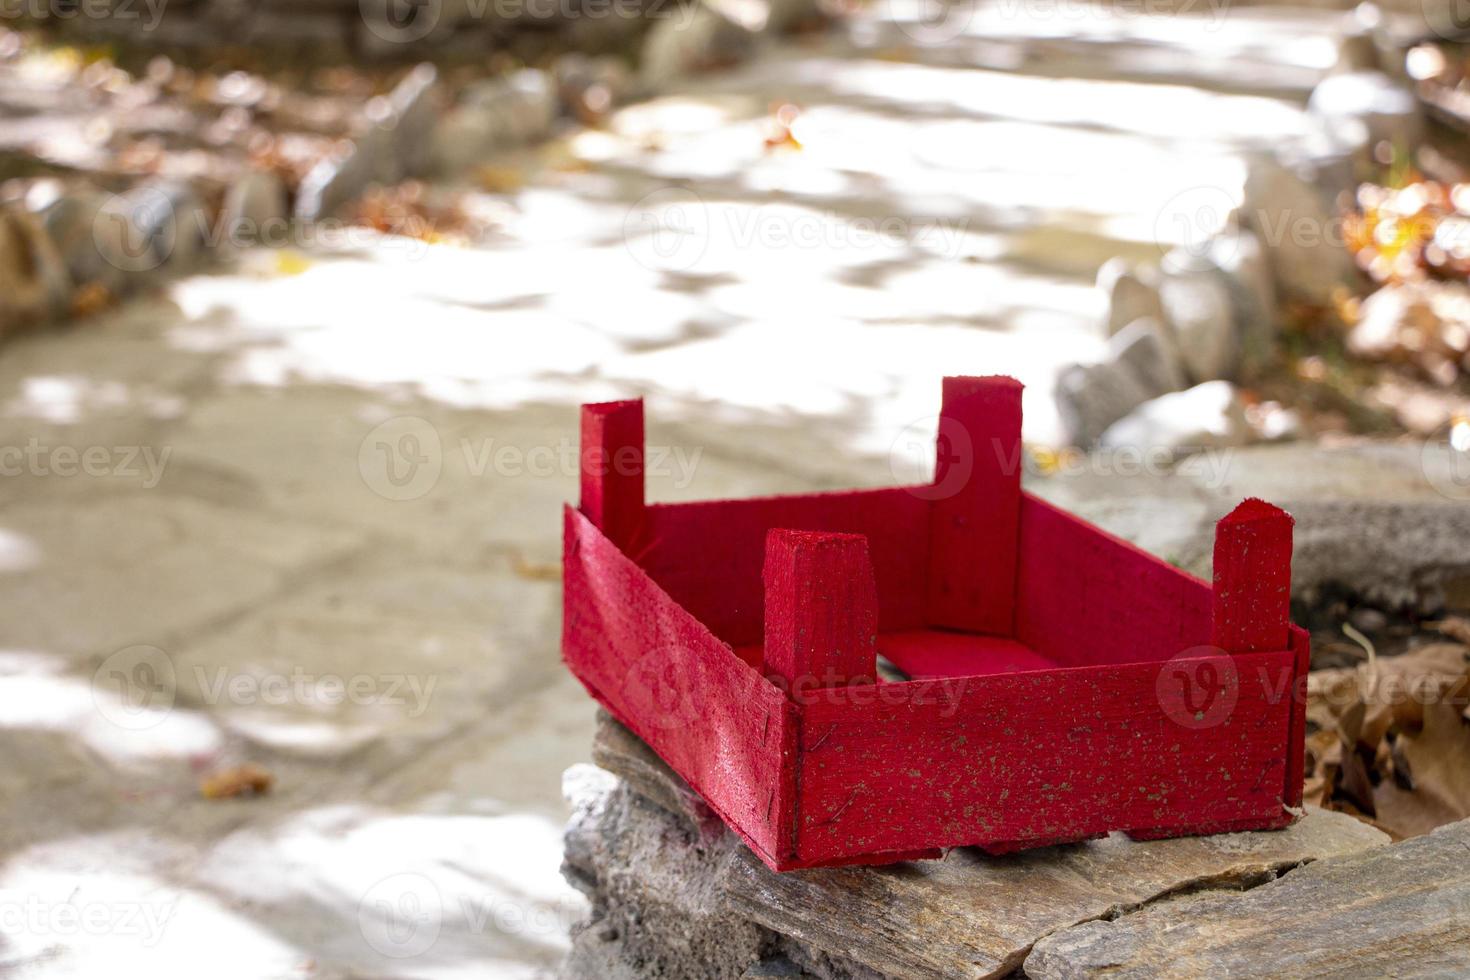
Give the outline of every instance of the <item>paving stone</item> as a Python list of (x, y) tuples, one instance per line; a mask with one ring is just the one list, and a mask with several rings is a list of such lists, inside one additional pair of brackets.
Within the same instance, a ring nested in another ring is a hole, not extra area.
[(7, 543), (0, 581), (0, 602), (27, 615), (8, 618), (2, 640), (8, 647), (43, 651), (54, 656), (101, 658), (137, 642), (167, 645), (169, 640), (246, 609), (290, 586), (296, 577), (348, 553), (360, 542), (352, 533), (322, 528), (306, 521), (222, 507), (154, 492), (112, 497), (100, 496), (84, 506), (36, 501), (10, 506), (0, 513), (0, 529)]
[[(226, 730), (281, 753), (314, 758), (351, 757), (365, 747), (405, 763), (421, 755), (424, 744), (451, 735), (476, 719), (517, 669), (528, 673), (536, 668), (532, 653), (540, 645), (546, 671), (555, 666), (554, 651), (545, 639), (555, 636), (559, 597), (553, 583), (521, 580), (507, 567), (490, 572), (416, 566), (402, 568), (393, 558), (347, 572), (317, 574), (309, 584), (201, 639), (169, 649), (181, 703), (202, 706)], [(524, 666), (504, 654), (506, 650), (522, 651)], [(490, 611), (516, 609), (514, 620)]]
[(1057, 980), (1102, 975), (1119, 978), (1335, 976), (1350, 977), (1448, 977), (1470, 973), (1470, 871), (1463, 858), (1470, 845), (1470, 821), (1460, 821), (1422, 837), (1358, 853), (1326, 857), (1244, 893), (1213, 892), (1159, 902), (1112, 921), (1095, 921), (1046, 936), (1024, 962), (1026, 975), (1041, 980)]

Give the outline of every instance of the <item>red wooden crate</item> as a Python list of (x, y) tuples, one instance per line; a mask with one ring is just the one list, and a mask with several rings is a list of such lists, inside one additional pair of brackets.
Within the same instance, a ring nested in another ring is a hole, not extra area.
[[(581, 507), (565, 509), (564, 660), (590, 693), (682, 775), (773, 870), (936, 857), (949, 846), (974, 845), (996, 853), (1123, 832), (1147, 838), (1285, 827), (1301, 804), (1307, 634), (1288, 622), (1291, 517), (1267, 503), (1248, 499), (1216, 527), (1214, 587), (1020, 490), (1020, 385), (1011, 378), (945, 378), (935, 483), (913, 487), (683, 504), (644, 503), (642, 402), (632, 401), (583, 406)], [(898, 682), (878, 678), (879, 654), (909, 677)]]

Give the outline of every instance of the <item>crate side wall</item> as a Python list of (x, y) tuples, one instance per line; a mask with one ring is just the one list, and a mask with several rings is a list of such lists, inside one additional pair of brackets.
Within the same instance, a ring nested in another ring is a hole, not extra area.
[(639, 557), (640, 566), (680, 605), (724, 641), (737, 646), (761, 642), (763, 622), (763, 566), (766, 532), (773, 528), (865, 534), (878, 588), (880, 630), (897, 630), (923, 627), (928, 560), (928, 502), (906, 487), (873, 490), (651, 506), (646, 513), (650, 544)]
[[(1282, 825), (1296, 654), (1281, 652), (1180, 661), (1080, 668), (823, 691), (805, 706), (799, 749), (798, 858), (818, 862), (848, 855), (931, 846), (992, 845), (1002, 849), (1082, 839), (1116, 830), (1161, 830), (1167, 835), (1209, 831), (1223, 825), (1265, 827)], [(1177, 687), (1179, 669), (1186, 680), (1201, 675), (1235, 667), (1224, 716), (1205, 691)], [(1214, 710), (1201, 722), (1191, 714), (1190, 697)]]
[(1042, 500), (1025, 493), (1021, 505), (1016, 628), (1017, 640), (1064, 667), (1161, 661), (1211, 642), (1212, 592), (1208, 584)]
[(678, 772), (764, 860), (773, 865), (794, 852), (794, 801), (797, 710), (785, 695), (744, 662), (677, 603), (580, 513), (567, 507), (565, 521), (563, 659), (589, 692)]

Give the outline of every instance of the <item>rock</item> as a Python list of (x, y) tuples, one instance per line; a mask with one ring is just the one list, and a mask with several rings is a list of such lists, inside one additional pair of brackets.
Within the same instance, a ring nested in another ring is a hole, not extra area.
[(1165, 327), (1155, 320), (1144, 318), (1133, 322), (1114, 335), (1109, 342), (1110, 360), (1126, 368), (1152, 397), (1180, 390), (1188, 383), (1173, 339)]
[(658, 19), (645, 37), (640, 62), (639, 83), (645, 91), (659, 91), (679, 77), (701, 70), (744, 60), (753, 50), (757, 32), (763, 24), (745, 22), (709, 0), (699, 0), (689, 6), (680, 8), (678, 14)]
[(70, 282), (65, 264), (39, 219), (18, 207), (0, 206), (0, 336), (6, 335), (23, 326), (59, 315), (64, 309), (70, 294)]
[[(875, 977), (1002, 977), (1016, 968), (1039, 938), (1088, 920), (1132, 909), (1181, 890), (1245, 888), (1305, 861), (1382, 846), (1386, 835), (1343, 814), (1309, 809), (1304, 819), (1282, 831), (1140, 842), (1118, 835), (1083, 844), (1038, 849), (997, 859), (972, 849), (954, 849), (941, 861), (774, 874), (728, 831), (706, 843), (691, 825), (642, 795), (663, 792), (640, 776), (608, 789), (589, 780), (568, 832), (568, 872), (573, 881), (590, 886), (593, 914), (576, 932), (573, 954), (563, 975), (576, 979), (618, 975), (623, 966), (638, 976), (759, 977), (792, 975), (793, 966), (827, 980), (871, 980)], [(597, 741), (610, 737), (617, 723), (603, 719)]]
[(127, 282), (141, 282), (154, 273), (191, 271), (204, 260), (211, 235), (209, 218), (199, 197), (187, 183), (169, 181), (143, 184), (124, 194), (111, 197), (103, 203), (94, 218), (94, 246), (103, 259), (118, 268)]
[(235, 249), (264, 245), (277, 246), (286, 244), (285, 237), (290, 229), (286, 188), (281, 180), (273, 174), (261, 171), (252, 171), (239, 178), (226, 192), (220, 217), (221, 247)]
[(645, 798), (681, 818), (698, 831), (703, 841), (712, 842), (723, 834), (724, 826), (721, 820), (683, 779), (665, 765), (651, 748), (603, 711), (598, 711), (598, 735), (593, 747), (593, 760), (601, 769), (635, 783)]
[(1134, 268), (1124, 259), (1116, 257), (1103, 264), (1097, 275), (1097, 285), (1107, 298), (1107, 332), (1110, 337), (1138, 319), (1149, 318), (1161, 323), (1165, 322), (1164, 308), (1158, 290), (1158, 276), (1155, 271)]
[(533, 142), (548, 135), (556, 115), (555, 85), (545, 72), (535, 69), (523, 69), (491, 85), (473, 87), (465, 93), (465, 104), (493, 114), (499, 119), (501, 137), (510, 145)]
[(57, 249), (73, 283), (80, 285), (97, 282), (116, 294), (123, 280), (123, 228), (114, 222), (99, 223), (98, 216), (107, 200), (106, 195), (87, 189), (78, 189), (62, 195), (40, 212), (39, 217)]
[(1281, 299), (1325, 307), (1330, 306), (1336, 290), (1353, 288), (1358, 280), (1357, 271), (1345, 246), (1338, 218), (1312, 187), (1290, 170), (1271, 160), (1261, 159), (1252, 164), (1247, 181), (1242, 220), (1258, 236), (1264, 248)]
[(1378, 45), (1371, 30), (1354, 30), (1342, 37), (1338, 43), (1338, 54), (1332, 70), (1334, 74), (1344, 74), (1354, 72), (1379, 70), (1381, 66)]
[(1026, 976), (1046, 980), (1105, 974), (1110, 978), (1331, 976), (1445, 977), (1470, 975), (1470, 865), (1463, 859), (1470, 846), (1470, 821), (1462, 821), (1402, 843), (1324, 859), (1240, 894), (1215, 891), (1163, 901), (1111, 921), (1092, 921), (1041, 939), (1024, 962)]
[(383, 179), (388, 183), (406, 178), (427, 175), (431, 162), (432, 134), (440, 116), (437, 101), (438, 70), (430, 63), (421, 63), (413, 68), (395, 87), (386, 98), (386, 110), (378, 126), (387, 133), (392, 162), (391, 174)]
[(1114, 423), (1154, 396), (1154, 392), (1127, 368), (1114, 362), (1104, 362), (1096, 364), (1068, 366), (1059, 373), (1054, 391), (1054, 397), (1063, 428), (1070, 443), (1077, 446), (1090, 447)]
[(1233, 377), (1238, 365), (1238, 350), (1234, 312), (1229, 291), (1219, 276), (1211, 270), (1168, 272), (1162, 277), (1158, 290), (1164, 312), (1164, 321), (1170, 328), (1188, 374), (1197, 382)]
[(1244, 380), (1256, 377), (1278, 359), (1279, 329), (1275, 286), (1262, 244), (1255, 233), (1247, 229), (1232, 228), (1211, 238), (1205, 257), (1221, 279), (1230, 297), (1234, 317), (1239, 374)]
[(1092, 446), (1108, 427), (1150, 399), (1183, 387), (1187, 382), (1174, 339), (1168, 330), (1156, 320), (1145, 317), (1134, 321), (1110, 338), (1106, 359), (1099, 363), (1071, 365), (1059, 374), (1054, 395), (1064, 429), (1070, 442), (1079, 446)]
[(1380, 633), (1388, 626), (1388, 618), (1385, 613), (1372, 607), (1364, 606), (1356, 609), (1350, 614), (1349, 620), (1355, 628), (1366, 634)]
[(1285, 509), (1296, 518), (1292, 582), (1294, 598), (1311, 605), (1324, 593), (1342, 591), (1387, 611), (1443, 607), (1446, 585), (1466, 575), (1466, 542), (1470, 540), (1470, 488), (1458, 452), (1446, 443), (1367, 442), (1330, 448), (1299, 444), (1246, 446), (1225, 452), (1207, 451), (1182, 462), (1167, 473), (1122, 474), (1081, 471), (1029, 482), (1031, 491), (1199, 576), (1210, 577), (1214, 524), (1245, 497), (1261, 497)]
[(458, 175), (482, 163), (494, 152), (544, 138), (550, 131), (557, 109), (555, 86), (545, 72), (527, 68), (503, 79), (495, 79), (469, 86), (462, 94), (460, 104), (448, 112), (435, 128), (430, 141), (430, 153), (433, 171), (444, 176)]
[(768, 10), (764, 27), (765, 32), (771, 34), (783, 34), (803, 25), (818, 23), (826, 19), (819, 0), (768, 0)]
[(1244, 404), (1235, 387), (1227, 381), (1217, 380), (1199, 384), (1192, 388), (1152, 399), (1107, 428), (1098, 441), (1104, 449), (1132, 448), (1150, 450), (1166, 450), (1181, 457), (1205, 449), (1240, 446), (1248, 442), (1252, 431), (1246, 419)]
[(695, 833), (671, 814), (619, 783), (610, 791), (594, 786), (591, 795), (572, 799), (575, 811), (569, 832), (565, 876), (586, 891), (594, 904), (588, 920), (573, 929), (574, 951), (561, 975), (569, 980), (603, 980), (609, 959), (622, 964), (636, 976), (739, 978), (760, 959), (765, 932), (729, 908), (720, 890), (736, 843), (732, 835), (723, 835), (714, 846), (701, 846)]
[(374, 164), (371, 158), (381, 145), (374, 146), (344, 141), (333, 153), (321, 159), (311, 168), (298, 186), (293, 216), (302, 221), (318, 221), (333, 215), (344, 205), (365, 192), (374, 179)]
[(570, 115), (586, 124), (597, 124), (614, 107), (625, 99), (631, 87), (632, 77), (620, 59), (609, 56), (594, 58), (574, 53), (561, 56), (554, 65), (552, 74), (560, 100)]
[(422, 64), (414, 68), (388, 96), (370, 101), (356, 139), (341, 143), (335, 152), (320, 160), (305, 176), (297, 190), (295, 217), (305, 221), (317, 221), (335, 214), (342, 206), (363, 194), (373, 183), (392, 184), (412, 176), (427, 175), (433, 158), (434, 132), (439, 119), (436, 97), (437, 72), (432, 65)]
[(1404, 150), (1418, 146), (1424, 137), (1425, 123), (1420, 104), (1408, 85), (1380, 71), (1368, 70), (1329, 75), (1321, 81), (1313, 91), (1308, 103), (1308, 112), (1324, 123), (1336, 143), (1347, 148), (1371, 148), (1384, 141)]

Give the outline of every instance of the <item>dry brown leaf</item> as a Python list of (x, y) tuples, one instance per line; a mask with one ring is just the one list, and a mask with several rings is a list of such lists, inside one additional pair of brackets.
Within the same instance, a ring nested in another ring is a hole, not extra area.
[(515, 550), (510, 553), (512, 571), (518, 578), (537, 581), (560, 581), (562, 577), (562, 566), (558, 563), (539, 563), (528, 561), (519, 550)]
[(1470, 696), (1470, 648), (1454, 643), (1432, 643), (1397, 657), (1378, 658), (1356, 668), (1319, 671), (1309, 675), (1307, 715), (1316, 730), (1307, 738), (1305, 799), (1365, 820), (1399, 838), (1417, 835), (1470, 815), (1470, 725), (1463, 715)]
[(257, 796), (269, 793), (275, 777), (267, 770), (251, 762), (209, 774), (200, 783), (201, 795), (207, 799), (223, 799), (244, 796)]
[(1432, 628), (1458, 642), (1470, 645), (1470, 619), (1457, 616), (1449, 616), (1442, 620), (1428, 624)]

